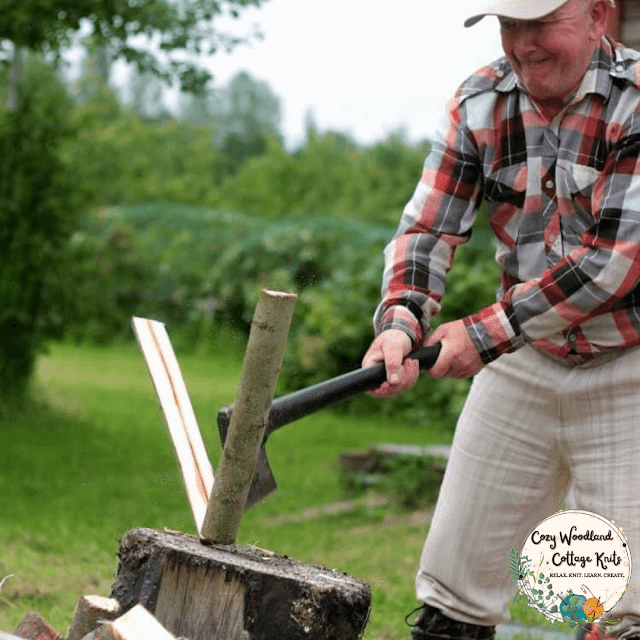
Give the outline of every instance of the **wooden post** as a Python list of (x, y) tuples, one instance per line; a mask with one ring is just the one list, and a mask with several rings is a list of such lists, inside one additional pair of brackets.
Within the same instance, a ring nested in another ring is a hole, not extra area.
[(201, 539), (220, 544), (232, 544), (235, 540), (246, 502), (263, 438), (281, 364), (294, 306), (297, 296), (293, 294), (262, 290), (253, 319), (242, 371), (238, 394), (223, 451), (215, 476), (216, 480), (209, 502), (201, 532)]
[(361, 637), (367, 622), (371, 601), (370, 589), (366, 583), (339, 572), (305, 564), (258, 549), (231, 545), (203, 545), (197, 538), (178, 533), (148, 529), (133, 529), (122, 538), (119, 551), (120, 565), (111, 596), (119, 601), (125, 612), (140, 602), (172, 634), (195, 640), (326, 640), (357, 640)]

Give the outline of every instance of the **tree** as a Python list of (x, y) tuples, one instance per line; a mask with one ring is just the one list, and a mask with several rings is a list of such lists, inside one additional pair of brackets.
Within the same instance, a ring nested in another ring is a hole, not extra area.
[(241, 71), (230, 80), (226, 86), (211, 89), (204, 95), (190, 95), (184, 97), (181, 107), (181, 118), (197, 124), (211, 123), (217, 128), (213, 141), (214, 146), (222, 152), (225, 162), (222, 168), (222, 176), (235, 174), (247, 158), (263, 154), (267, 149), (269, 139), (280, 140), (281, 110), (280, 99), (274, 93), (268, 83), (252, 78), (247, 72)]
[(71, 103), (64, 88), (57, 80), (51, 69), (35, 56), (26, 58), (21, 85), (22, 98), (14, 110), (0, 111), (0, 297), (2, 301), (0, 315), (0, 411), (6, 399), (23, 394), (32, 371), (36, 356), (47, 339), (56, 334), (59, 303), (58, 275), (61, 268), (61, 251), (71, 231), (78, 206), (72, 174), (60, 153), (62, 141), (72, 133), (68, 126)]
[(140, 0), (133, 2), (126, 0), (27, 0), (17, 3), (12, 0), (0, 0), (0, 56), (6, 59), (12, 58), (14, 51), (23, 48), (57, 55), (81, 29), (89, 33), (86, 39), (97, 46), (108, 45), (113, 58), (135, 63), (141, 73), (148, 71), (168, 82), (178, 79), (183, 90), (200, 91), (212, 75), (193, 62), (185, 59), (184, 54), (212, 55), (221, 48), (229, 49), (241, 42), (241, 38), (220, 31), (215, 27), (216, 19), (225, 14), (237, 18), (241, 9), (250, 6), (258, 6), (265, 0)]
[(263, 0), (71, 0), (0, 0), (0, 59), (11, 65), (5, 113), (0, 110), (0, 321), (0, 407), (8, 397), (24, 394), (38, 353), (52, 334), (58, 304), (56, 270), (64, 263), (66, 247), (79, 215), (77, 188), (73, 181), (74, 170), (63, 152), (69, 121), (66, 91), (51, 100), (51, 88), (59, 89), (54, 77), (44, 79), (29, 75), (21, 63), (27, 51), (52, 55), (55, 60), (81, 29), (92, 50), (108, 51), (112, 59), (121, 58), (136, 65), (140, 73), (150, 73), (167, 82), (178, 80), (183, 90), (199, 91), (211, 76), (188, 58), (200, 54), (213, 54), (221, 45), (229, 49), (240, 40), (218, 31), (213, 22), (224, 12), (237, 17), (240, 8), (259, 5)]

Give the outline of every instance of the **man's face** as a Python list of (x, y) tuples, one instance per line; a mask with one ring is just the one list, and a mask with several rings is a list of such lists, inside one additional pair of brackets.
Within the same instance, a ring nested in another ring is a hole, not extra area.
[(608, 13), (607, 0), (569, 0), (555, 11), (537, 20), (519, 20), (500, 17), (502, 44), (506, 56), (528, 92), (547, 112), (554, 114), (561, 110), (565, 101), (578, 87), (601, 37), (605, 31)]

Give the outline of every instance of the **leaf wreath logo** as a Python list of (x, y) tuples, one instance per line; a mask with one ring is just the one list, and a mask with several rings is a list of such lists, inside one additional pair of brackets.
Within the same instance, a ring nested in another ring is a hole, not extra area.
[[(598, 620), (600, 625), (614, 625), (617, 621), (601, 620), (606, 602), (601, 602), (586, 585), (582, 585), (583, 592), (591, 595), (590, 599), (583, 595), (574, 593), (571, 589), (556, 597), (549, 577), (543, 573), (542, 568), (544, 556), (537, 566), (528, 556), (523, 555), (512, 546), (509, 556), (509, 571), (518, 588), (519, 592), (512, 600), (516, 603), (521, 603), (521, 597), (525, 596), (526, 600), (525, 604), (533, 607), (548, 618), (554, 626), (560, 623), (558, 616), (571, 628)], [(556, 604), (559, 598), (560, 604)]]

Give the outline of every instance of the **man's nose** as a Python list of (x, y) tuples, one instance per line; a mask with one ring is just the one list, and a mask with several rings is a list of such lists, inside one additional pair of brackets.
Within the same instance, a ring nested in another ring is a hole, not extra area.
[(530, 26), (526, 24), (519, 25), (514, 35), (512, 43), (513, 51), (516, 57), (520, 58), (535, 50), (537, 47), (537, 33), (534, 27)]

